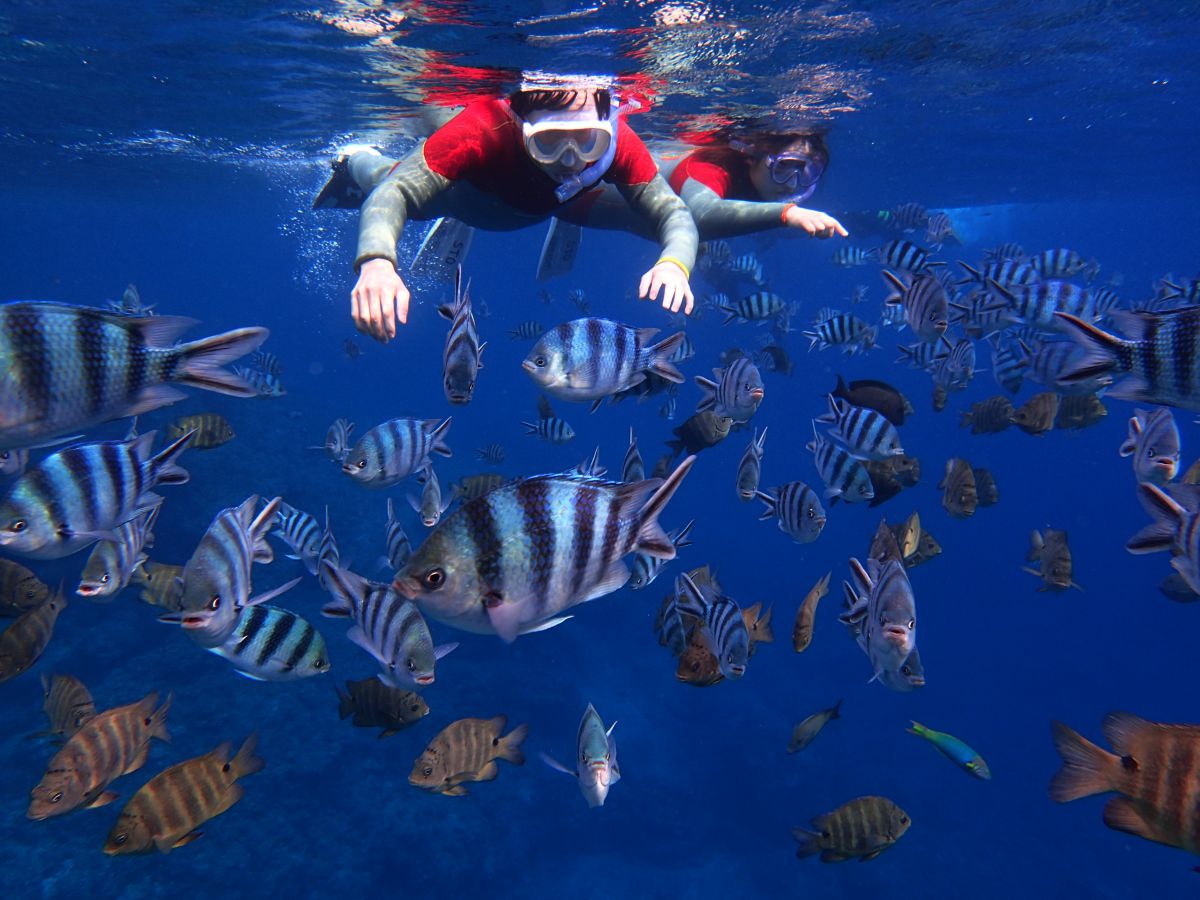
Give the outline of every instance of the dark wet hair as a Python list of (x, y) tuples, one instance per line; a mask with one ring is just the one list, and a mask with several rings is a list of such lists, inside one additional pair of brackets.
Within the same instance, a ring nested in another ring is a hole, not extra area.
[[(514, 91), (508, 98), (512, 110), (519, 117), (523, 118), (532, 112), (540, 110), (562, 110), (572, 105), (580, 95), (580, 91), (575, 89), (538, 89), (536, 90)], [(610, 113), (612, 100), (610, 91), (605, 88), (588, 89), (594, 96), (599, 119), (607, 119)]]
[(828, 166), (830, 155), (823, 135), (815, 132), (795, 132), (773, 133), (759, 132), (739, 137), (730, 135), (731, 139), (738, 140), (752, 148), (754, 152), (766, 155), (776, 155), (786, 149), (796, 149), (806, 154), (824, 168)]

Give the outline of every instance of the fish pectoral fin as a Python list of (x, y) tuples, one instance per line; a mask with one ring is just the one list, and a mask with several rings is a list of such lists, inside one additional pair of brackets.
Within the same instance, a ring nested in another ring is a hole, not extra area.
[(192, 831), (172, 841), (171, 837), (162, 837), (156, 838), (154, 842), (157, 849), (161, 852), (165, 853), (188, 844), (202, 836), (204, 832), (198, 831)]
[(148, 743), (142, 746), (125, 770), (123, 774), (129, 774), (141, 768), (146, 763), (148, 755), (149, 748)]
[(112, 791), (104, 791), (95, 798), (91, 803), (87, 804), (86, 808), (98, 808), (109, 804), (118, 799), (120, 795)]
[(580, 601), (585, 602), (605, 596), (623, 587), (629, 579), (631, 574), (630, 570), (624, 562), (619, 559), (613, 562), (603, 574), (600, 579)]
[(526, 626), (521, 629), (521, 634), (529, 634), (548, 630), (567, 621), (574, 617), (568, 614), (567, 616), (557, 617), (532, 627)]
[(1122, 796), (1118, 796), (1111, 799), (1104, 808), (1103, 821), (1110, 828), (1137, 836), (1155, 842), (1177, 845), (1159, 832), (1154, 827), (1143, 815), (1134, 801)]
[(570, 769), (560, 763), (552, 757), (543, 752), (539, 754), (544, 763), (551, 768), (555, 770), (563, 773), (573, 778), (578, 778), (578, 773), (574, 770)]
[(489, 604), (484, 606), (490, 624), (494, 631), (507, 643), (512, 643), (521, 632), (524, 624), (521, 620), (522, 605), (514, 602), (501, 602), (494, 605)]
[(443, 787), (438, 792), (444, 795), (457, 797), (460, 796), (466, 796), (468, 793), (467, 789), (461, 784), (454, 784)]

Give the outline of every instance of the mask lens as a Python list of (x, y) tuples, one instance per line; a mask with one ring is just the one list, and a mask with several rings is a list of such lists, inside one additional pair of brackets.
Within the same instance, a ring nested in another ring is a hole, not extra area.
[(770, 166), (771, 177), (776, 184), (788, 186), (795, 189), (801, 186), (808, 186), (814, 184), (820, 177), (820, 168), (808, 158), (803, 156), (780, 156), (772, 159)]
[(534, 131), (528, 136), (527, 147), (532, 158), (541, 163), (556, 163), (570, 147), (583, 162), (591, 163), (603, 157), (609, 146), (610, 138), (608, 130), (597, 128), (574, 129), (557, 128)]

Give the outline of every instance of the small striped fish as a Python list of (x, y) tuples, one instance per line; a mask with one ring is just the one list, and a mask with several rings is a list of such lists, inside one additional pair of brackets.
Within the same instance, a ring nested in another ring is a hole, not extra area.
[(720, 418), (729, 418), (736, 422), (746, 422), (755, 414), (764, 396), (764, 388), (761, 374), (755, 364), (747, 356), (734, 360), (727, 368), (713, 368), (714, 381), (700, 376), (695, 376), (694, 381), (702, 389), (702, 397), (696, 408), (697, 413), (711, 411)]
[(195, 320), (171, 316), (127, 317), (91, 308), (48, 302), (14, 302), (0, 305), (0, 358), (6, 360), (4, 381), (5, 413), (0, 429), (0, 447), (12, 449), (32, 446), (112, 420), (156, 409), (180, 400), (183, 394), (168, 385), (174, 383), (241, 397), (254, 396), (252, 387), (221, 367), (256, 349), (269, 335), (265, 328), (244, 328), (189, 343), (175, 344), (176, 340)]
[(51, 759), (38, 785), (32, 789), (27, 817), (36, 821), (65, 814), (79, 808), (101, 806), (113, 801), (118, 796), (106, 789), (111, 782), (140, 768), (146, 761), (149, 741), (154, 737), (166, 741), (170, 738), (165, 721), (172, 697), (156, 710), (158, 694), (152, 692), (136, 703), (101, 712), (82, 726)]
[(141, 568), (135, 571), (131, 583), (141, 586), (139, 598), (142, 602), (172, 611), (179, 611), (181, 606), (183, 566), (146, 562)]
[(499, 473), (477, 473), (479, 474), (465, 476), (451, 485), (451, 500), (463, 499), (470, 500), (483, 495), (501, 485), (508, 479)]
[(103, 540), (96, 544), (85, 565), (76, 592), (81, 596), (91, 598), (112, 597), (128, 585), (133, 575), (149, 558), (143, 549), (153, 546), (154, 538), (153, 530), (162, 504), (161, 499), (155, 505), (116, 528), (116, 540)]
[(576, 288), (567, 291), (566, 299), (574, 305), (581, 312), (586, 316), (589, 305), (584, 289)]
[(440, 423), (435, 419), (398, 418), (389, 420), (367, 431), (347, 456), (343, 464), (343, 471), (357, 482), (371, 488), (386, 488), (423, 469), (431, 463), (431, 453), (449, 457), (453, 454), (445, 442), (452, 420), (448, 417)]
[(1011, 340), (1003, 338), (998, 334), (993, 334), (989, 339), (992, 348), (991, 359), (991, 369), (997, 384), (1010, 393), (1015, 394), (1020, 390), (1027, 367), (1026, 356), (1017, 344)]
[(732, 681), (744, 675), (750, 651), (749, 634), (739, 606), (733, 599), (720, 594), (706, 595), (685, 572), (677, 576), (675, 584), (676, 604), (679, 612), (696, 617), (703, 623), (704, 636), (712, 653), (716, 656), (721, 674)]
[[(668, 561), (662, 558), (643, 553), (635, 553), (631, 566), (632, 572), (629, 583), (630, 590), (640, 590), (652, 583), (658, 576)], [(668, 536), (675, 548), (676, 552), (691, 545), (689, 538), (695, 520), (691, 520), (681, 528), (668, 532)]]
[(0, 476), (10, 477), (22, 474), (28, 466), (29, 458), (29, 449), (5, 449), (0, 451)]
[(476, 450), (479, 459), (493, 465), (499, 465), (503, 463), (505, 458), (505, 453), (504, 448), (499, 442), (494, 442)]
[(464, 289), (462, 282), (462, 268), (460, 264), (455, 271), (455, 303), (450, 312), (451, 325), (447, 335), (443, 358), (443, 383), (445, 395), (450, 403), (458, 405), (469, 403), (473, 396), (478, 370), (482, 368), (481, 355), (485, 345), (480, 343), (469, 295), (469, 282)]
[(702, 264), (723, 266), (728, 265), (732, 258), (732, 249), (728, 242), (724, 240), (704, 241), (700, 246), (700, 259)]
[(1030, 263), (1044, 279), (1054, 279), (1069, 278), (1082, 272), (1089, 266), (1088, 262), (1076, 251), (1065, 248), (1055, 248), (1038, 254), (1030, 259)]
[(932, 276), (919, 274), (907, 281), (885, 269), (883, 275), (895, 291), (886, 298), (885, 303), (901, 305), (905, 312), (905, 321), (920, 340), (930, 343), (939, 341), (948, 327), (949, 308), (946, 292), (940, 281)]
[(870, 501), (874, 496), (874, 490), (869, 474), (864, 466), (849, 453), (817, 432), (814, 421), (814, 439), (806, 445), (806, 449), (813, 452), (816, 465), (826, 487), (824, 495), (832, 504), (840, 498), (849, 503)]
[(84, 684), (72, 675), (55, 675), (50, 678), (44, 675), (41, 679), (44, 693), (43, 710), (47, 717), (49, 724), (47, 735), (63, 740), (71, 738), (79, 729), (96, 715), (96, 708), (92, 696)]
[(151, 491), (158, 484), (185, 484), (190, 476), (175, 462), (192, 440), (189, 432), (153, 456), (150, 452), (157, 432), (150, 432), (132, 440), (77, 444), (46, 457), (17, 479), (0, 506), (0, 545), (8, 552), (47, 560), (69, 555), (101, 539), (114, 539), (114, 528), (155, 504), (160, 498)]
[(233, 373), (252, 388), (255, 396), (264, 397), (280, 397), (286, 395), (286, 391), (277, 375), (266, 373), (259, 370), (246, 367), (234, 366)]
[(1067, 313), (1090, 322), (1095, 322), (1101, 315), (1097, 313), (1095, 299), (1090, 289), (1066, 281), (1050, 280), (1030, 285), (1005, 288), (994, 282), (992, 287), (1005, 298), (1010, 305), (1008, 320), (1019, 324), (1027, 324), (1042, 330), (1059, 330), (1059, 322), (1054, 315), (1060, 312)]
[(216, 413), (204, 413), (180, 418), (170, 423), (167, 428), (167, 440), (174, 440), (189, 432), (194, 432), (190, 447), (196, 449), (211, 449), (221, 446), (233, 439), (236, 435), (228, 420)]
[(876, 329), (857, 316), (848, 313), (835, 316), (816, 325), (814, 330), (801, 333), (810, 340), (809, 351), (815, 348), (823, 350), (831, 346), (861, 346), (866, 349), (873, 345), (877, 334)]
[(949, 354), (952, 347), (944, 338), (938, 343), (920, 343), (898, 347), (901, 354), (895, 362), (908, 364), (912, 367), (928, 371), (932, 371), (939, 361), (944, 360)]
[(109, 855), (141, 853), (156, 850), (164, 854), (189, 843), (202, 835), (198, 827), (233, 806), (243, 795), (238, 779), (262, 770), (264, 763), (255, 753), (257, 735), (251, 735), (231, 760), (232, 744), (224, 742), (209, 753), (171, 766), (154, 777), (135, 793), (118, 817), (104, 844), (104, 852)]
[(574, 429), (564, 420), (555, 416), (549, 416), (539, 419), (536, 423), (530, 422), (522, 422), (527, 434), (536, 436), (545, 441), (552, 443), (566, 443), (575, 437)]
[(890, 220), (892, 225), (900, 231), (907, 232), (916, 231), (927, 227), (930, 220), (930, 214), (924, 206), (917, 202), (908, 202), (894, 207), (890, 212)]
[(799, 543), (811, 543), (819, 537), (827, 520), (826, 513), (816, 492), (803, 481), (792, 481), (766, 492), (758, 491), (755, 495), (767, 505), (759, 520), (777, 519), (779, 529)]
[(433, 467), (430, 465), (423, 471), (424, 483), (421, 495), (419, 499), (410, 494), (406, 495), (410, 505), (419, 515), (423, 524), (427, 527), (433, 527), (437, 525), (442, 515), (452, 502), (450, 498), (443, 499), (439, 480)]
[(682, 362), (695, 356), (696, 350), (694, 345), (690, 338), (684, 333), (683, 338), (671, 353), (668, 355), (667, 360), (672, 363)]
[(674, 395), (670, 395), (659, 411), (661, 417), (669, 421), (674, 421), (677, 410), (677, 397)]
[(623, 586), (631, 576), (623, 557), (639, 551), (671, 560), (676, 548), (657, 520), (695, 461), (695, 456), (686, 458), (665, 482), (653, 478), (633, 484), (610, 483), (576, 476), (548, 475), (515, 480), (458, 508), (434, 530), (395, 577), (394, 587), (434, 619), (467, 631), (498, 635), (510, 643), (519, 634), (550, 627), (564, 620), (560, 614), (576, 604), (607, 595)]
[(872, 251), (868, 251), (858, 247), (850, 246), (842, 246), (832, 255), (832, 260), (835, 265), (842, 267), (853, 267), (865, 265), (872, 262), (875, 258)]
[(41, 656), (52, 637), (57, 619), (67, 604), (67, 598), (59, 591), (35, 607), (23, 613), (0, 634), (0, 683), (10, 680), (31, 668)]
[(543, 326), (538, 322), (532, 320), (528, 320), (521, 323), (515, 328), (508, 331), (511, 340), (533, 340), (541, 336), (544, 331)]
[(856, 858), (865, 861), (873, 859), (897, 841), (909, 828), (911, 820), (903, 810), (889, 799), (879, 796), (858, 797), (827, 814), (812, 819), (813, 832), (802, 828), (793, 828), (793, 835), (799, 843), (796, 855), (802, 859), (819, 854), (821, 862), (830, 863)]
[(855, 406), (830, 394), (827, 397), (829, 412), (819, 417), (816, 421), (835, 425), (829, 434), (850, 451), (853, 456), (860, 459), (882, 460), (892, 457), (904, 455), (897, 429), (884, 415), (873, 409)]
[(944, 242), (951, 239), (956, 239), (952, 223), (948, 215), (942, 211), (931, 216), (926, 226), (926, 242), (935, 249), (940, 249)]
[(629, 435), (629, 445), (623, 462), (622, 469), (621, 481), (628, 483), (640, 481), (645, 479), (645, 467), (638, 446), (634, 430), (631, 425)]
[(779, 295), (764, 291), (759, 291), (744, 296), (736, 304), (728, 305), (723, 305), (719, 308), (727, 314), (721, 325), (727, 325), (733, 322), (765, 322), (778, 316), (785, 311), (784, 301)]
[(111, 301), (108, 308), (118, 314), (125, 316), (153, 316), (156, 304), (143, 305), (138, 288), (133, 284), (129, 284), (125, 290), (120, 301)]
[(763, 455), (767, 433), (765, 426), (760, 436), (756, 428), (752, 439), (744, 452), (737, 469), (735, 485), (738, 497), (744, 502), (752, 501), (758, 491), (761, 475), (761, 462)]
[(876, 261), (881, 264), (915, 274), (926, 273), (931, 267), (943, 264), (932, 262), (927, 251), (915, 244), (906, 240), (898, 239), (891, 241), (874, 251)]
[(16, 617), (37, 606), (50, 595), (48, 586), (26, 567), (7, 559), (0, 559), (0, 617)]
[(678, 657), (684, 653), (688, 645), (688, 631), (683, 617), (679, 612), (676, 595), (672, 593), (666, 597), (661, 605), (656, 618), (655, 627), (655, 633), (661, 646), (667, 647), (674, 656)]
[(309, 448), (324, 450), (331, 459), (339, 464), (343, 463), (350, 450), (350, 436), (356, 424), (345, 418), (338, 418), (332, 423), (327, 432), (324, 444), (320, 446)]
[[(395, 515), (392, 498), (387, 498), (387, 507), (386, 536), (387, 562), (393, 572), (402, 568), (412, 554), (412, 547), (408, 537), (402, 525)], [(336, 566), (339, 561), (335, 559), (331, 562)]]
[(507, 721), (504, 715), (490, 719), (468, 718), (456, 721), (441, 731), (414, 762), (409, 778), (410, 785), (450, 796), (461, 796), (468, 793), (462, 782), (493, 780), (498, 773), (497, 758), (518, 765), (524, 765), (524, 754), (520, 748), (528, 733), (528, 724), (517, 726), (507, 735), (501, 736)]
[(743, 254), (734, 259), (727, 269), (733, 274), (743, 276), (757, 285), (763, 284), (763, 269), (762, 264), (754, 254)]
[(962, 302), (949, 302), (949, 325), (962, 325), (968, 337), (978, 339), (1001, 330), (1008, 324), (1006, 314), (1009, 310), (1009, 305), (1005, 302), (998, 301), (987, 293), (979, 292)]
[(333, 601), (322, 608), (323, 615), (351, 618), (355, 624), (348, 630), (347, 637), (374, 658), (383, 669), (379, 677), (384, 684), (407, 690), (417, 690), (435, 683), (435, 662), (457, 648), (457, 643), (434, 646), (427, 623), (415, 605), (392, 590), (390, 585), (371, 582), (346, 569), (334, 568), (330, 570), (330, 591)]
[(325, 639), (311, 624), (289, 611), (263, 604), (255, 604), (241, 610), (228, 637), (221, 644), (205, 648), (230, 662), (239, 674), (256, 681), (287, 681), (309, 677), (329, 671), (330, 665)]
[(600, 459), (600, 448), (597, 446), (590, 458), (586, 458), (573, 468), (568, 470), (566, 474), (572, 474), (594, 478), (602, 478), (608, 471), (606, 467), (601, 464)]
[(279, 505), (272, 534), (285, 542), (291, 551), (287, 554), (287, 558), (301, 560), (310, 574), (317, 575), (317, 560), (321, 546), (322, 530), (314, 516), (306, 512), (281, 501)]
[(1007, 242), (984, 251), (984, 258), (990, 261), (1013, 260), (1020, 260), (1024, 259), (1026, 255), (1022, 246), (1013, 242)]
[(269, 351), (256, 350), (251, 357), (252, 364), (265, 374), (277, 376), (281, 374), (282, 368), (280, 363), (275, 354)]

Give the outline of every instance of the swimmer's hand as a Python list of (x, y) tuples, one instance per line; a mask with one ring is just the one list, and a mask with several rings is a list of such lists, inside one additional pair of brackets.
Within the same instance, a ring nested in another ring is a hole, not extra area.
[(680, 266), (670, 261), (665, 260), (658, 263), (642, 277), (639, 288), (639, 298), (655, 301), (662, 290), (662, 307), (676, 314), (682, 307), (685, 314), (691, 314), (694, 304), (694, 298), (689, 283), (687, 275)]
[(385, 258), (367, 260), (360, 267), (358, 280), (352, 292), (352, 317), (358, 331), (384, 344), (396, 336), (396, 319), (402, 324), (406, 324), (410, 300), (410, 293), (391, 262)]
[(810, 236), (824, 239), (832, 237), (837, 234), (843, 237), (848, 237), (848, 233), (838, 220), (822, 212), (803, 208), (796, 206), (787, 208), (786, 217), (786, 223), (788, 227), (803, 229)]

